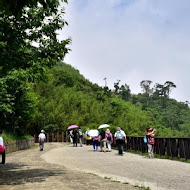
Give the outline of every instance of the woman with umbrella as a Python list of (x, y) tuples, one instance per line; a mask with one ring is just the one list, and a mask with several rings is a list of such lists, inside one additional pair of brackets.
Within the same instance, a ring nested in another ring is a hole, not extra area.
[(76, 127), (73, 131), (73, 146), (76, 146), (77, 148), (78, 135), (78, 130), (77, 132)]
[(78, 132), (76, 129), (79, 127), (76, 125), (72, 125), (68, 127), (67, 130), (73, 130), (72, 134), (73, 142), (73, 146), (75, 146), (75, 144), (77, 148), (77, 146)]
[(99, 131), (95, 129), (93, 129), (88, 132), (89, 136), (91, 136), (93, 140), (93, 145), (94, 151), (98, 151), (98, 146), (99, 142), (98, 144), (99, 136)]
[(100, 137), (100, 147), (101, 151), (100, 149), (101, 153), (102, 151), (106, 152), (106, 144), (105, 133), (104, 128), (107, 128), (111, 126), (107, 124), (103, 124), (99, 126), (98, 129), (101, 129), (99, 137)]

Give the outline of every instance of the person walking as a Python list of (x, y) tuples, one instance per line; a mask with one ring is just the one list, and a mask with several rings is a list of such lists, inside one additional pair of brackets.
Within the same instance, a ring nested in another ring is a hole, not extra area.
[(111, 145), (113, 141), (113, 136), (109, 129), (107, 129), (106, 132), (105, 137), (108, 148), (108, 151), (111, 152)]
[(99, 135), (100, 145), (100, 151), (103, 152), (101, 151), (106, 152), (106, 145), (105, 132), (102, 128), (101, 131)]
[(156, 133), (156, 129), (148, 128), (146, 133), (147, 141), (148, 150), (149, 158), (154, 158), (154, 149), (155, 139), (154, 138)]
[(90, 142), (92, 138), (88, 133), (90, 131), (89, 127), (85, 133), (86, 145), (90, 145)]
[(96, 136), (94, 137), (93, 138), (93, 145), (94, 151), (98, 151), (98, 147), (99, 141), (98, 142), (99, 138), (100, 137)]
[(82, 146), (82, 142), (84, 134), (83, 130), (79, 127), (78, 131), (79, 137), (79, 141), (81, 148)]
[(1, 129), (0, 132), (0, 154), (2, 154), (2, 160), (1, 164), (5, 164), (5, 160), (6, 156), (5, 151), (5, 146), (2, 135), (3, 131)]
[(73, 146), (76, 146), (77, 148), (78, 136), (78, 132), (75, 128), (73, 131)]
[(118, 151), (119, 155), (123, 155), (123, 144), (125, 143), (126, 139), (126, 135), (123, 130), (122, 131), (120, 127), (117, 127), (117, 130), (114, 136), (116, 139), (116, 143), (118, 147)]
[(44, 147), (44, 145), (46, 137), (44, 133), (44, 130), (41, 130), (41, 132), (38, 137), (39, 139), (39, 143), (40, 151), (43, 151)]
[(73, 144), (73, 130), (70, 130), (69, 133), (70, 143)]

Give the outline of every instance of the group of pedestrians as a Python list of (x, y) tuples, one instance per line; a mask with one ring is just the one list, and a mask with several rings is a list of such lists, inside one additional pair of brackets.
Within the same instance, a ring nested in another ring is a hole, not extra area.
[[(77, 147), (78, 138), (79, 138), (79, 142), (81, 147), (82, 147), (83, 137), (85, 136), (87, 144), (88, 145), (89, 145), (91, 140), (93, 141), (93, 147), (94, 151), (98, 151), (98, 147), (100, 142), (100, 151), (102, 152), (106, 152), (106, 148), (108, 148), (108, 152), (111, 152), (111, 146), (114, 141), (114, 137), (115, 138), (117, 147), (118, 147), (118, 153), (119, 155), (123, 155), (123, 145), (128, 142), (127, 141), (126, 135), (124, 131), (119, 127), (117, 127), (117, 131), (115, 133), (113, 138), (113, 135), (108, 128), (106, 131), (102, 128), (100, 132), (97, 136), (92, 137), (88, 134), (90, 130), (91, 129), (87, 129), (85, 135), (83, 131), (79, 126), (79, 130), (75, 129), (69, 131), (70, 140), (73, 145)], [(156, 133), (156, 129), (148, 128), (147, 127), (147, 131), (145, 135), (147, 147), (148, 147), (148, 152), (149, 158), (154, 158), (154, 146), (155, 142), (154, 138)], [(2, 154), (2, 160), (1, 164), (5, 164), (5, 146), (2, 135), (2, 130), (0, 130), (0, 154)], [(41, 150), (42, 152), (44, 148), (44, 144), (46, 137), (43, 129), (41, 132), (38, 137), (39, 141), (40, 152)]]
[[(125, 132), (119, 127), (117, 127), (117, 130), (114, 135), (111, 133), (109, 129), (108, 128), (105, 132), (102, 128), (98, 136), (96, 136), (92, 138), (94, 151), (98, 151), (98, 146), (100, 143), (100, 152), (106, 152), (106, 148), (108, 148), (108, 152), (111, 152), (111, 146), (115, 139), (117, 147), (118, 147), (118, 153), (119, 155), (123, 155), (124, 151), (123, 152), (123, 147), (126, 143), (127, 145), (127, 140)], [(152, 129), (150, 126), (147, 130), (145, 135), (146, 139), (146, 144), (148, 148), (148, 152), (149, 158), (154, 158), (154, 148), (155, 140), (154, 138), (156, 133), (156, 129)], [(89, 131), (89, 128), (86, 133), (87, 135)]]
[(82, 147), (82, 144), (84, 135), (84, 131), (79, 127), (78, 131), (77, 129), (70, 130), (69, 132), (70, 142), (74, 145), (72, 146), (76, 146), (77, 148), (78, 138), (79, 138), (80, 147)]
[[(78, 139), (79, 139), (80, 146), (82, 147), (83, 138), (85, 137), (86, 139), (86, 144), (90, 146), (90, 142), (92, 142), (94, 151), (98, 151), (99, 144), (100, 146), (100, 152), (111, 152), (112, 148), (112, 143), (115, 141), (118, 148), (118, 153), (119, 155), (123, 155), (124, 151), (123, 152), (123, 147), (127, 142), (126, 134), (125, 133), (120, 127), (117, 127), (117, 130), (114, 135), (111, 133), (109, 129), (103, 130), (105, 129), (101, 129), (101, 130), (97, 135), (93, 137), (89, 135), (90, 129), (88, 129), (84, 134), (84, 131), (79, 127), (78, 129), (74, 129), (69, 131), (70, 142), (74, 145), (73, 146), (77, 147)], [(148, 148), (148, 152), (149, 158), (154, 158), (154, 146), (155, 142), (154, 138), (156, 133), (156, 129), (148, 128), (147, 127), (147, 131), (145, 135), (146, 139), (146, 143)], [(45, 138), (46, 138), (43, 130), (42, 129), (39, 135), (39, 142), (40, 150), (43, 151), (44, 147)], [(2, 139), (0, 136), (0, 146), (1, 144)], [(3, 160), (2, 163), (4, 162)]]
[(111, 152), (111, 146), (114, 141), (114, 137), (115, 138), (117, 146), (118, 146), (118, 151), (119, 155), (123, 155), (123, 145), (128, 142), (127, 141), (125, 132), (119, 127), (118, 127), (116, 132), (115, 133), (113, 137), (113, 135), (108, 128), (106, 131), (103, 129), (102, 128), (98, 136), (93, 137), (93, 145), (94, 151), (98, 151), (98, 145), (100, 142), (100, 152), (107, 152), (106, 149), (108, 149), (108, 152)]
[(123, 155), (123, 146), (127, 141), (125, 132), (119, 127), (117, 129), (116, 133), (113, 135), (110, 131), (109, 129), (103, 130), (105, 129), (101, 129), (99, 133), (96, 134), (98, 135), (93, 136), (89, 135), (90, 129), (87, 129), (85, 133), (84, 132), (79, 126), (78, 130), (76, 129), (70, 130), (69, 133), (70, 141), (73, 145), (73, 146), (77, 147), (78, 138), (79, 138), (79, 142), (81, 147), (82, 147), (82, 143), (84, 136), (86, 140), (86, 145), (90, 145), (92, 141), (94, 151), (99, 151), (98, 148), (100, 144), (100, 152), (111, 152), (111, 146), (114, 141), (114, 137), (115, 138), (118, 149), (119, 155)]
[(111, 145), (113, 142), (113, 136), (109, 129), (106, 130), (106, 131), (103, 129), (102, 128), (98, 136), (93, 137), (93, 145), (94, 151), (98, 151), (98, 146), (100, 141), (100, 151), (102, 152), (106, 152), (106, 144), (108, 148), (109, 153), (110, 151), (111, 153)]

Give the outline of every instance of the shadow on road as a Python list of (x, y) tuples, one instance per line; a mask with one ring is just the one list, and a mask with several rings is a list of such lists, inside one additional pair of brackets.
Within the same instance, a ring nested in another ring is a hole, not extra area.
[(0, 165), (0, 185), (18, 185), (28, 183), (38, 182), (42, 182), (46, 180), (46, 178), (53, 176), (57, 176), (66, 174), (63, 171), (59, 170), (51, 170), (39, 168), (33, 168), (35, 169), (28, 168), (30, 167), (26, 165), (11, 163), (9, 163), (5, 165)]

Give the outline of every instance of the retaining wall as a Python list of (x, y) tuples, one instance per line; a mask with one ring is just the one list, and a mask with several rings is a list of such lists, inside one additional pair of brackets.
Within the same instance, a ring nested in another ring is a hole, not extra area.
[(6, 154), (7, 153), (15, 152), (15, 151), (27, 149), (35, 145), (35, 141), (34, 138), (29, 139), (19, 140), (8, 142), (9, 143), (5, 143), (6, 150)]

